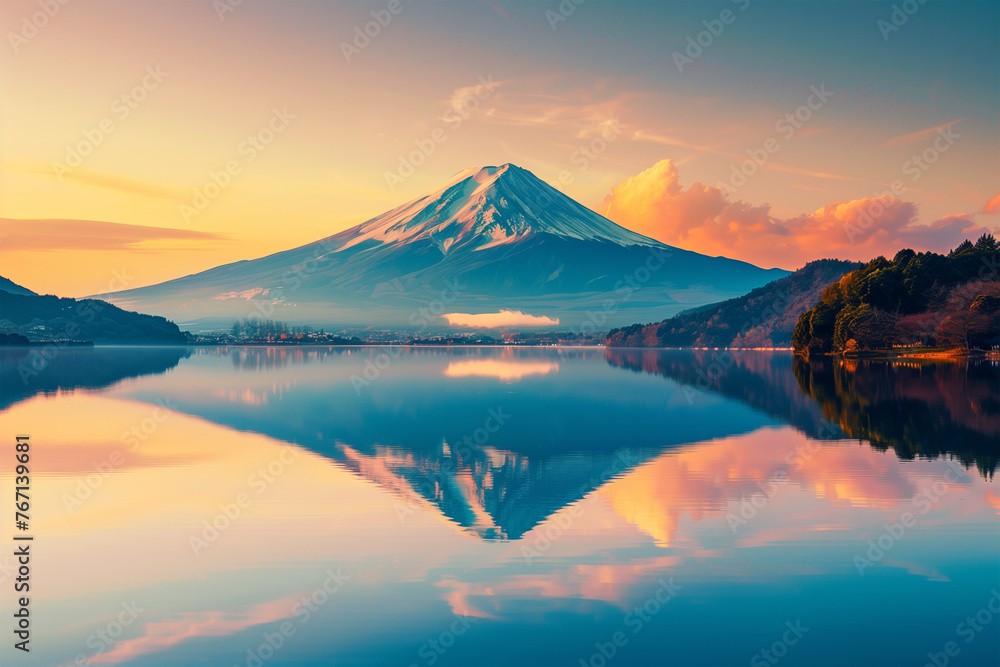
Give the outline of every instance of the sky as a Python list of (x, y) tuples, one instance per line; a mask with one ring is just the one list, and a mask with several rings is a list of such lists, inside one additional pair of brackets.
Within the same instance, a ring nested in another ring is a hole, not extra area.
[(76, 296), (137, 287), (302, 245), (351, 227), (425, 193), (463, 169), (513, 162), (619, 224), (684, 249), (790, 269), (822, 257), (864, 260), (905, 247), (945, 252), (963, 239), (1000, 228), (1000, 6), (995, 2), (854, 2), (739, 0), (718, 2), (556, 1), (434, 2), (427, 0), (356, 2), (229, 0), (6, 0), (0, 14), (0, 274), (36, 291)]

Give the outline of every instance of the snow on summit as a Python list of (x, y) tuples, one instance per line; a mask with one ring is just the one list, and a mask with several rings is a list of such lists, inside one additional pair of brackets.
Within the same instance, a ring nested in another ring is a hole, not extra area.
[(460, 247), (476, 250), (515, 242), (534, 234), (548, 234), (569, 238), (610, 242), (622, 246), (663, 246), (660, 242), (627, 230), (574, 201), (526, 170), (509, 163), (501, 166), (489, 166), (460, 172), (438, 189), (337, 235), (345, 241), (338, 252), (368, 241), (384, 244), (408, 243), (417, 240), (431, 240), (445, 253)]

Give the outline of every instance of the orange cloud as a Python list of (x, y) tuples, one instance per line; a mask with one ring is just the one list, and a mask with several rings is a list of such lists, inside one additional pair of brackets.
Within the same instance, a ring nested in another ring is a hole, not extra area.
[(222, 235), (198, 231), (87, 220), (48, 219), (44, 220), (25, 220), (0, 218), (0, 227), (4, 231), (3, 251), (102, 250), (140, 250), (143, 244), (153, 241), (207, 242), (214, 243), (226, 240)]
[(977, 224), (966, 214), (946, 216), (927, 226), (917, 223), (917, 205), (887, 196), (831, 203), (811, 213), (783, 220), (773, 217), (767, 204), (760, 205), (734, 200), (721, 188), (695, 183), (686, 188), (681, 185), (677, 168), (671, 160), (663, 160), (616, 186), (605, 200), (602, 211), (607, 217), (628, 228), (672, 245), (710, 255), (723, 255), (765, 266), (798, 267), (813, 259), (830, 258), (866, 260), (879, 255), (891, 256), (904, 246), (919, 250), (946, 251), (967, 238), (975, 238), (990, 230)]
[(535, 316), (526, 314), (521, 311), (502, 310), (497, 313), (470, 314), (460, 313), (452, 313), (443, 315), (450, 325), (474, 328), (492, 328), (514, 326), (550, 326), (559, 324), (559, 319), (545, 316)]
[(1000, 211), (1000, 193), (998, 193), (984, 205), (982, 212), (988, 214), (993, 214)]

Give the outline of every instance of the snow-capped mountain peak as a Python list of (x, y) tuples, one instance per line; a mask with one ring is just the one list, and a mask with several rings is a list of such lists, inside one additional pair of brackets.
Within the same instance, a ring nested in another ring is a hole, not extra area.
[(366, 242), (393, 244), (425, 240), (433, 242), (445, 253), (460, 247), (476, 250), (514, 242), (535, 234), (548, 234), (569, 238), (610, 242), (622, 246), (663, 246), (659, 242), (627, 230), (572, 200), (528, 171), (509, 163), (499, 166), (487, 166), (460, 172), (438, 189), (337, 235), (344, 242), (338, 252)]

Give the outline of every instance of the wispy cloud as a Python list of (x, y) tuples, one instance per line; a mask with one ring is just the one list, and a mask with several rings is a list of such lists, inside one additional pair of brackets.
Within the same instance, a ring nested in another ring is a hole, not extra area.
[(892, 138), (880, 145), (881, 148), (903, 145), (919, 142), (940, 132), (960, 122), (965, 119), (959, 119), (947, 123)]
[(172, 200), (180, 200), (186, 195), (180, 190), (140, 180), (117, 174), (95, 171), (79, 167), (67, 173), (59, 175), (46, 163), (25, 163), (9, 167), (5, 167), (4, 171), (37, 175), (43, 177), (80, 186), (110, 190), (125, 194)]
[(2, 247), (4, 251), (92, 250), (121, 250), (144, 251), (143, 243), (173, 241), (188, 249), (199, 246), (217, 248), (218, 244), (230, 240), (222, 235), (192, 230), (144, 226), (100, 221), (53, 219), (29, 220), (0, 218), (0, 227), (4, 235)]

